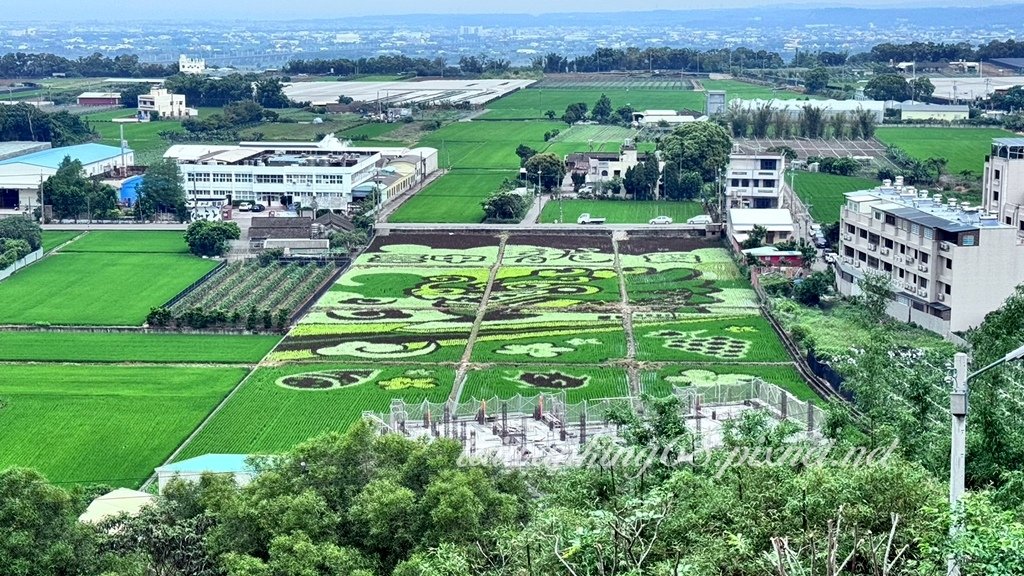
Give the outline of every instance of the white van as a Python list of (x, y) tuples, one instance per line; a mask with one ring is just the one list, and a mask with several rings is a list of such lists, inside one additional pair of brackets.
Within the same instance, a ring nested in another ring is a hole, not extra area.
[(698, 215), (687, 220), (686, 223), (696, 225), (705, 224), (709, 224), (713, 223), (712, 218), (708, 215)]

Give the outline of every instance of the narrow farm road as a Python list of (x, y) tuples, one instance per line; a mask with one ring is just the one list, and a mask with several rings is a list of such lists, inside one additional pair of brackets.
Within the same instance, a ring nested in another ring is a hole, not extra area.
[(618, 240), (619, 233), (615, 233), (612, 237), (614, 256), (614, 268), (618, 279), (620, 294), (620, 307), (627, 348), (626, 355), (626, 368), (631, 397), (636, 401), (640, 398), (641, 391), (639, 371), (636, 361), (636, 343), (633, 328), (632, 308), (630, 304), (625, 280), (620, 259)]
[(488, 303), (496, 276), (501, 265), (508, 236), (504, 233), (500, 238), (497, 260), (490, 270), (486, 287), (471, 330), (464, 353), (456, 370), (454, 384), (449, 399), (456, 402), (461, 394), (466, 378), (474, 345), (487, 310)]

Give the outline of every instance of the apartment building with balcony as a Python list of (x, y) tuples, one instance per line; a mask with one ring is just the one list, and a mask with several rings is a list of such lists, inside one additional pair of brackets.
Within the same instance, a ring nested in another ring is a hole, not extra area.
[(986, 157), (983, 178), (983, 198), (982, 207), (987, 211), (997, 214), (1000, 222), (1017, 229), (1020, 236), (1024, 236), (1024, 164), (1024, 138), (999, 138), (993, 140), (991, 154)]
[(730, 154), (730, 161), (727, 169), (726, 184), (727, 208), (775, 209), (783, 207), (783, 188), (785, 169), (785, 157), (775, 153), (751, 154)]
[(978, 326), (989, 312), (998, 309), (1024, 278), (1024, 246), (1018, 241), (1017, 228), (1000, 221), (996, 214), (919, 190), (904, 186), (898, 179), (895, 185), (886, 180), (880, 188), (847, 194), (840, 216), (840, 241), (836, 283), (841, 294), (848, 296), (860, 294), (858, 281), (868, 273), (883, 274), (891, 279), (895, 298), (888, 306), (889, 315), (944, 335)]

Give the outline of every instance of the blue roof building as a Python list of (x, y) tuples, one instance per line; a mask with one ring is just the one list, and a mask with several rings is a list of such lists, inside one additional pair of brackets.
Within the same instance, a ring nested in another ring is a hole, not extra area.
[(203, 474), (232, 475), (239, 486), (244, 486), (250, 482), (257, 472), (247, 461), (251, 456), (243, 454), (207, 454), (159, 467), (155, 470), (158, 480), (159, 492), (163, 493), (165, 486), (174, 478), (194, 482), (199, 480)]
[(82, 163), (85, 174), (90, 177), (101, 175), (122, 167), (134, 165), (134, 154), (133, 150), (95, 143), (39, 150), (42, 146), (31, 147), (23, 146), (11, 150), (0, 159), (0, 209), (18, 209), (26, 211), (38, 203), (38, 192), (42, 183), (56, 172), (65, 158), (69, 157)]

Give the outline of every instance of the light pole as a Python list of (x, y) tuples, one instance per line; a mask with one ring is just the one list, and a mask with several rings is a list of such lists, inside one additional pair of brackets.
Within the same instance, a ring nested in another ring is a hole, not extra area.
[(538, 217), (540, 216), (541, 206), (541, 189), (542, 191), (541, 179), (542, 172), (538, 167), (537, 175), (538, 180), (537, 181), (537, 197)]
[[(950, 395), (950, 407), (952, 426), (949, 499), (951, 511), (955, 511), (964, 492), (965, 486), (966, 430), (966, 419), (968, 411), (968, 385), (969, 381), (985, 373), (1006, 363), (1024, 359), (1024, 346), (1020, 346), (999, 359), (968, 375), (968, 354), (958, 352), (954, 357), (955, 378), (953, 390)], [(960, 568), (955, 559), (949, 558), (947, 572), (948, 576), (960, 576)], [(950, 525), (950, 536), (954, 537), (961, 528), (955, 520)]]

